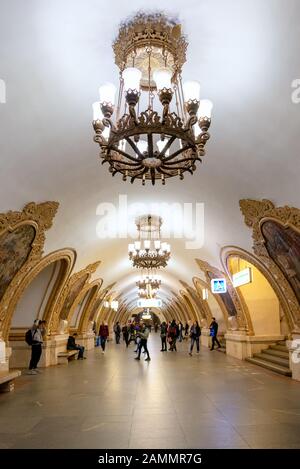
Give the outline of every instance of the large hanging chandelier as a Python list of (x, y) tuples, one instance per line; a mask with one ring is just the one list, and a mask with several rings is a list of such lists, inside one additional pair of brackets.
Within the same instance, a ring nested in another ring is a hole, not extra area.
[(181, 71), (186, 59), (187, 42), (181, 31), (181, 25), (175, 20), (169, 18), (161, 13), (147, 15), (140, 13), (121, 25), (118, 36), (113, 45), (116, 63), (119, 68), (119, 88), (116, 101), (116, 88), (112, 83), (107, 83), (100, 87), (100, 101), (93, 104), (93, 125), (95, 132), (94, 141), (99, 144), (102, 164), (108, 162), (111, 174), (121, 173), (125, 182), (129, 176), (131, 183), (136, 179), (141, 179), (143, 186), (148, 179), (154, 185), (156, 180), (160, 180), (164, 185), (167, 178), (179, 176), (182, 180), (186, 171), (192, 174), (196, 169), (196, 164), (205, 154), (204, 147), (210, 136), (208, 131), (211, 121), (212, 102), (200, 98), (200, 83), (191, 80), (182, 84)]
[(136, 221), (136, 223), (139, 235), (138, 236), (138, 240), (128, 245), (129, 258), (133, 263), (134, 267), (151, 270), (152, 269), (158, 269), (162, 267), (166, 267), (170, 257), (170, 245), (165, 242), (161, 242), (160, 237), (160, 230), (162, 223), (161, 217), (149, 215), (139, 217)]

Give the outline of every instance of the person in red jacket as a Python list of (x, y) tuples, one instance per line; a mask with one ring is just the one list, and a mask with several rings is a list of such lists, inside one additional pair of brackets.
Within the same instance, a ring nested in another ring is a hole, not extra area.
[(102, 353), (105, 353), (105, 347), (107, 339), (109, 335), (109, 332), (108, 325), (103, 322), (102, 323), (100, 326), (99, 334), (100, 338), (100, 344), (102, 349)]

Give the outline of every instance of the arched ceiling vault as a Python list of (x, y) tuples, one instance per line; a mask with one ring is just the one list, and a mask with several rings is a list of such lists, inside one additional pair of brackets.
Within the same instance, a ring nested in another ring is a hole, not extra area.
[[(172, 229), (170, 239), (172, 254), (168, 267), (162, 272), (161, 297), (168, 315), (175, 314), (183, 320), (191, 319), (185, 302), (177, 298), (184, 282), (190, 285), (193, 277), (203, 276), (194, 259), (202, 259), (222, 270), (219, 253), (224, 245), (234, 245), (251, 252), (252, 240), (239, 209), (239, 200), (245, 198), (259, 199), (268, 198), (278, 205), (300, 206), (299, 177), (299, 139), (300, 107), (291, 101), (291, 83), (300, 74), (299, 29), (300, 3), (292, 0), (284, 3), (271, 0), (247, 0), (243, 2), (216, 0), (202, 2), (173, 0), (152, 0), (151, 9), (162, 9), (179, 17), (189, 42), (187, 60), (183, 70), (183, 79), (201, 81), (201, 97), (209, 97), (214, 103), (211, 137), (207, 145), (207, 154), (193, 176), (189, 175), (182, 181), (176, 178), (167, 181), (166, 186), (142, 186), (139, 181), (132, 184), (123, 182), (117, 174), (113, 179), (106, 167), (100, 164), (97, 147), (93, 141), (91, 104), (98, 99), (98, 86), (107, 80), (117, 84), (118, 74), (111, 47), (120, 22), (137, 11), (149, 8), (149, 2), (142, 0), (127, 2), (112, 0), (106, 8), (100, 8), (97, 0), (54, 0), (47, 2), (7, 2), (0, 15), (0, 49), (1, 77), (6, 83), (7, 99), (5, 104), (0, 104), (1, 180), (0, 189), (0, 212), (19, 210), (30, 201), (59, 201), (59, 209), (46, 238), (45, 255), (69, 245), (77, 251), (76, 272), (99, 259), (101, 263), (91, 279), (103, 278), (103, 288), (111, 286), (127, 312), (136, 298), (135, 282), (139, 272), (133, 270), (127, 255), (128, 238), (100, 239), (96, 231), (100, 219), (99, 204), (111, 203), (119, 210), (119, 195), (126, 196), (128, 206), (141, 201), (148, 207), (153, 203), (188, 204), (195, 210), (196, 204), (204, 204), (204, 243), (188, 250), (185, 238), (175, 239)], [(191, 292), (184, 286), (194, 307), (197, 303)], [(184, 225), (184, 220), (178, 216), (177, 225)], [(165, 229), (171, 222), (165, 217)], [(202, 229), (196, 226), (195, 233)]]

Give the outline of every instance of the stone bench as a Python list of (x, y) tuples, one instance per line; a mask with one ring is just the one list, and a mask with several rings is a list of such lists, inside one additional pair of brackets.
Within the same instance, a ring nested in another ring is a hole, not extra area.
[(67, 365), (69, 360), (72, 360), (76, 358), (78, 354), (79, 351), (77, 350), (69, 350), (62, 352), (58, 353), (57, 358), (58, 356), (58, 364), (65, 364)]
[(16, 370), (13, 371), (5, 371), (0, 372), (0, 392), (9, 392), (14, 390), (14, 379), (20, 376), (22, 371)]

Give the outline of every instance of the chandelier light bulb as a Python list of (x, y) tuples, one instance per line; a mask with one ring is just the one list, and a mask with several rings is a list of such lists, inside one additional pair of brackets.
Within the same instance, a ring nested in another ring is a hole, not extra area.
[(110, 127), (105, 127), (102, 133), (102, 134), (106, 139), (107, 140), (109, 139), (110, 133)]
[(155, 240), (154, 243), (155, 249), (158, 250), (160, 249), (161, 245), (161, 244), (160, 240)]
[(206, 99), (202, 99), (200, 102), (200, 104), (198, 112), (198, 116), (203, 118), (206, 117), (210, 119), (211, 117), (212, 110), (213, 106), (213, 104), (210, 100)]
[(133, 242), (132, 244), (129, 244), (128, 247), (128, 253), (132, 253), (136, 250), (135, 249)]
[(122, 75), (124, 82), (124, 89), (126, 93), (129, 89), (139, 91), (140, 89), (140, 81), (142, 76), (142, 72), (138, 69), (133, 67), (128, 67), (123, 71)]
[(173, 88), (172, 87), (171, 80), (172, 75), (170, 71), (166, 68), (162, 68), (153, 72), (153, 78), (156, 84), (158, 92), (164, 88), (169, 89)]
[(188, 81), (183, 84), (184, 101), (186, 102), (194, 100), (200, 101), (200, 83), (197, 81)]
[(99, 87), (99, 89), (100, 103), (109, 103), (113, 105), (114, 105), (115, 101), (116, 88), (114, 84), (110, 83), (106, 83)]
[(149, 250), (150, 248), (151, 243), (150, 240), (144, 240), (144, 248), (145, 250)]
[(118, 147), (121, 151), (125, 151), (126, 149), (126, 141), (127, 140), (124, 139), (120, 140)]
[(138, 251), (141, 249), (141, 242), (139, 241), (135, 241), (134, 246), (135, 250)]
[(104, 117), (100, 107), (100, 102), (95, 102), (92, 104), (93, 114), (93, 120), (95, 121), (104, 119), (102, 118)]

